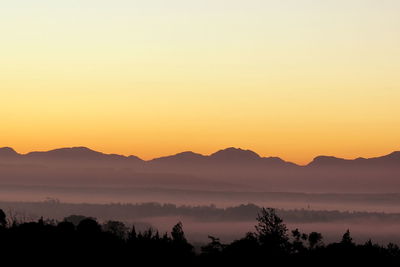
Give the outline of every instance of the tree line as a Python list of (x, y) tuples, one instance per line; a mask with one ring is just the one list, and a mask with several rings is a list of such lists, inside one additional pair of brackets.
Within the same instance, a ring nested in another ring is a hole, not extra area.
[[(165, 216), (183, 216), (192, 218), (198, 221), (223, 222), (234, 221), (252, 221), (257, 213), (260, 212), (262, 207), (250, 203), (224, 208), (213, 205), (201, 205), (197, 206), (185, 205), (178, 205), (167, 203), (164, 204), (155, 202), (134, 204), (130, 203), (94, 204), (83, 204), (63, 203), (56, 200), (52, 199), (44, 202), (0, 202), (1, 206), (5, 207), (9, 210), (18, 211), (22, 217), (27, 217), (31, 219), (38, 218), (42, 215), (46, 217), (58, 218), (62, 218), (67, 214), (86, 214), (98, 218), (106, 219), (111, 218), (124, 221), (132, 221), (142, 218), (147, 218)], [(277, 214), (287, 222), (296, 223), (321, 222), (350, 221), (368, 221), (372, 220), (389, 223), (400, 223), (400, 213), (369, 212), (357, 211), (320, 210), (302, 209), (276, 209)]]
[(3, 264), (9, 261), (18, 266), (22, 264), (37, 265), (86, 265), (91, 266), (108, 264), (112, 266), (151, 266), (155, 265), (192, 266), (227, 266), (240, 264), (244, 266), (273, 266), (273, 264), (285, 265), (330, 266), (354, 265), (359, 266), (398, 266), (400, 262), (400, 248), (395, 244), (381, 245), (375, 244), (370, 240), (364, 244), (355, 244), (348, 229), (344, 234), (340, 242), (325, 244), (321, 232), (302, 233), (297, 229), (289, 231), (282, 219), (273, 208), (262, 208), (258, 214), (254, 231), (247, 233), (244, 237), (227, 244), (222, 243), (218, 237), (209, 236), (210, 241), (197, 251), (187, 239), (184, 232), (182, 223), (178, 222), (169, 233), (162, 233), (152, 228), (142, 231), (137, 231), (135, 227), (129, 228), (123, 223), (118, 221), (107, 221), (101, 224), (94, 218), (77, 215), (71, 215), (60, 221), (40, 219), (36, 221), (20, 222), (7, 217), (3, 210), (0, 210), (0, 258)]

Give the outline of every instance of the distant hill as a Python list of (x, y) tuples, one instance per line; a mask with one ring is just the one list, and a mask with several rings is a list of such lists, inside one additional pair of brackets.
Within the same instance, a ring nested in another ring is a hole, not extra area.
[(19, 155), (13, 148), (7, 147), (2, 147), (4, 148), (0, 148), (0, 159), (2, 159), (15, 158), (19, 156)]
[(95, 151), (85, 147), (81, 147), (61, 148), (48, 151), (38, 151), (30, 152), (26, 154), (18, 154), (13, 148), (5, 147), (0, 149), (0, 160), (14, 159), (21, 160), (26, 162), (29, 161), (35, 162), (42, 161), (40, 162), (53, 161), (98, 161), (98, 160), (102, 161), (106, 160), (117, 161), (124, 161), (128, 160), (133, 161), (143, 161), (135, 156), (126, 157), (122, 155), (112, 154), (106, 154), (99, 152)]
[(331, 156), (318, 156), (311, 162), (304, 166), (285, 161), (277, 157), (263, 157), (252, 151), (232, 147), (220, 150), (210, 155), (203, 155), (189, 151), (145, 161), (135, 156), (126, 156), (114, 154), (106, 154), (83, 147), (60, 148), (48, 151), (37, 151), (19, 155), (13, 148), (5, 147), (0, 149), (0, 184), (38, 184), (47, 185), (58, 184), (118, 186), (143, 186), (177, 188), (200, 188), (205, 189), (283, 191), (318, 192), (400, 192), (400, 151), (379, 157), (369, 158), (344, 159)]

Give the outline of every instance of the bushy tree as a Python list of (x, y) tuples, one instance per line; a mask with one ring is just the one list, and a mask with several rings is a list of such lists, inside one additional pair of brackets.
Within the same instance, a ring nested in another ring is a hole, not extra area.
[(341, 242), (341, 244), (348, 245), (354, 245), (352, 237), (351, 237), (349, 229), (347, 229), (347, 231), (343, 234)]
[(321, 233), (315, 232), (311, 232), (308, 236), (308, 241), (309, 247), (310, 249), (314, 249), (323, 245), (322, 241), (323, 237)]
[(101, 232), (101, 227), (97, 221), (93, 219), (89, 218), (83, 220), (78, 224), (77, 229), (80, 232), (90, 234), (95, 234)]
[(300, 253), (304, 251), (306, 249), (304, 245), (304, 241), (308, 240), (308, 235), (300, 232), (299, 229), (296, 228), (295, 230), (292, 230), (292, 236), (294, 240), (293, 239), (292, 246), (292, 251), (296, 253)]
[(72, 215), (65, 217), (63, 220), (63, 221), (72, 223), (76, 226), (77, 226), (81, 223), (80, 222), (86, 219), (89, 219), (96, 220), (95, 218), (91, 217), (89, 217), (81, 215)]
[(121, 239), (125, 239), (125, 238), (127, 234), (127, 228), (124, 223), (118, 221), (114, 221), (110, 220), (106, 222), (105, 222), (102, 227), (105, 232), (108, 232), (116, 236)]
[(206, 245), (201, 247), (202, 253), (209, 254), (217, 254), (223, 251), (224, 247), (225, 247), (220, 241), (220, 239), (213, 236), (208, 236), (208, 237), (211, 241)]
[(187, 242), (183, 229), (183, 224), (180, 222), (178, 222), (172, 229), (171, 235), (174, 242)]
[(288, 233), (287, 235), (288, 230), (282, 219), (277, 215), (275, 209), (271, 208), (262, 208), (261, 213), (258, 214), (257, 219), (257, 225), (255, 226), (256, 230), (256, 235), (261, 245), (273, 250), (279, 250), (286, 249), (288, 244)]

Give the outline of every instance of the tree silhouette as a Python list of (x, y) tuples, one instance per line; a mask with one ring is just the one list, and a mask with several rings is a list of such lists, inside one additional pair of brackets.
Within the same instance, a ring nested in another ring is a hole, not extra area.
[(206, 245), (202, 247), (201, 248), (202, 252), (206, 254), (217, 254), (221, 252), (224, 248), (225, 247), (220, 241), (220, 239), (209, 235), (208, 238), (212, 241)]
[(308, 240), (308, 235), (300, 232), (297, 228), (294, 230), (292, 230), (292, 235), (294, 240), (293, 240), (292, 244), (292, 248), (295, 253), (300, 253), (304, 251), (306, 249), (304, 245), (303, 241)]
[(90, 219), (95, 220), (95, 218), (85, 216), (81, 215), (71, 215), (64, 218), (65, 223), (66, 222), (70, 222), (74, 224), (76, 226), (77, 226), (81, 223), (80, 222), (86, 219)]
[[(40, 220), (7, 225), (0, 227), (0, 251), (3, 262), (13, 261), (17, 266), (30, 266), (34, 265), (47, 266), (53, 266), (55, 262), (62, 260), (63, 265), (70, 265), (75, 264), (93, 266), (97, 265), (126, 266), (130, 265), (159, 266), (261, 266), (260, 262), (273, 266), (303, 266), (342, 266), (346, 265), (359, 266), (399, 266), (400, 260), (400, 248), (394, 244), (384, 246), (372, 243), (370, 240), (363, 244), (355, 244), (348, 229), (344, 234), (341, 242), (324, 245), (322, 241), (322, 234), (315, 232), (308, 234), (301, 233), (298, 229), (293, 230), (289, 241), (286, 226), (273, 209), (263, 209), (257, 218), (256, 233), (249, 232), (243, 237), (228, 244), (222, 244), (218, 237), (209, 236), (211, 241), (201, 248), (201, 252), (195, 253), (193, 247), (188, 241), (183, 230), (182, 222), (177, 223), (172, 229), (171, 234), (161, 234), (153, 228), (136, 232), (134, 225), (127, 238), (121, 238), (122, 233), (126, 233), (125, 225), (121, 222), (115, 221), (108, 221), (101, 226), (97, 221), (86, 217), (76, 226), (71, 222), (67, 221), (56, 223), (52, 220), (40, 218)], [(5, 214), (0, 211), (0, 219), (5, 222)], [(308, 247), (304, 244), (308, 241)]]
[(172, 229), (172, 230), (171, 234), (173, 241), (178, 242), (187, 242), (183, 229), (183, 224), (180, 222), (178, 222)]
[(103, 230), (106, 232), (108, 232), (118, 237), (119, 238), (124, 239), (126, 236), (127, 232), (127, 228), (124, 223), (117, 221), (112, 221), (110, 220), (103, 224)]
[(256, 235), (261, 245), (273, 250), (279, 250), (286, 249), (288, 242), (288, 236), (287, 232), (288, 230), (282, 219), (277, 215), (275, 209), (271, 208), (262, 208), (261, 213), (258, 214), (257, 219), (257, 225), (255, 226), (256, 230)]
[(171, 233), (172, 241), (173, 254), (177, 254), (181, 256), (183, 261), (185, 261), (193, 255), (193, 251), (194, 247), (189, 243), (188, 242), (186, 238), (183, 230), (183, 226), (181, 222), (178, 222), (172, 229)]
[(6, 215), (2, 209), (0, 209), (0, 227), (6, 227), (7, 224)]
[(86, 218), (79, 223), (77, 227), (77, 230), (83, 233), (95, 234), (101, 232), (101, 227), (96, 220), (90, 218)]
[(343, 234), (341, 242), (341, 244), (350, 245), (354, 245), (352, 237), (351, 237), (349, 229), (347, 229), (347, 231)]
[(131, 230), (128, 236), (128, 240), (131, 241), (135, 241), (137, 237), (137, 235), (135, 225), (133, 225)]
[(311, 232), (308, 236), (308, 241), (310, 250), (311, 249), (315, 249), (317, 247), (322, 246), (323, 243), (322, 242), (323, 237), (321, 233), (315, 232)]

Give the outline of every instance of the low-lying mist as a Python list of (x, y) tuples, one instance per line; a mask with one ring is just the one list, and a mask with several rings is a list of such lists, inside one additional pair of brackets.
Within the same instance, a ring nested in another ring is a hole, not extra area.
[(283, 209), (302, 209), (325, 210), (356, 211), (385, 212), (396, 213), (400, 213), (400, 193), (379, 193), (374, 194), (370, 193), (316, 193), (290, 192), (235, 191), (179, 189), (173, 188), (137, 187), (109, 187), (95, 186), (87, 187), (36, 185), (38, 186), (8, 185), (2, 185), (0, 188), (0, 201), (19, 202), (39, 202), (49, 198), (58, 199), (63, 202), (72, 203), (88, 203), (97, 204), (120, 203), (142, 203), (147, 202), (174, 203), (178, 205), (210, 205), (214, 204), (218, 207), (228, 207), (238, 205), (245, 203), (253, 203), (260, 206), (270, 206)]

